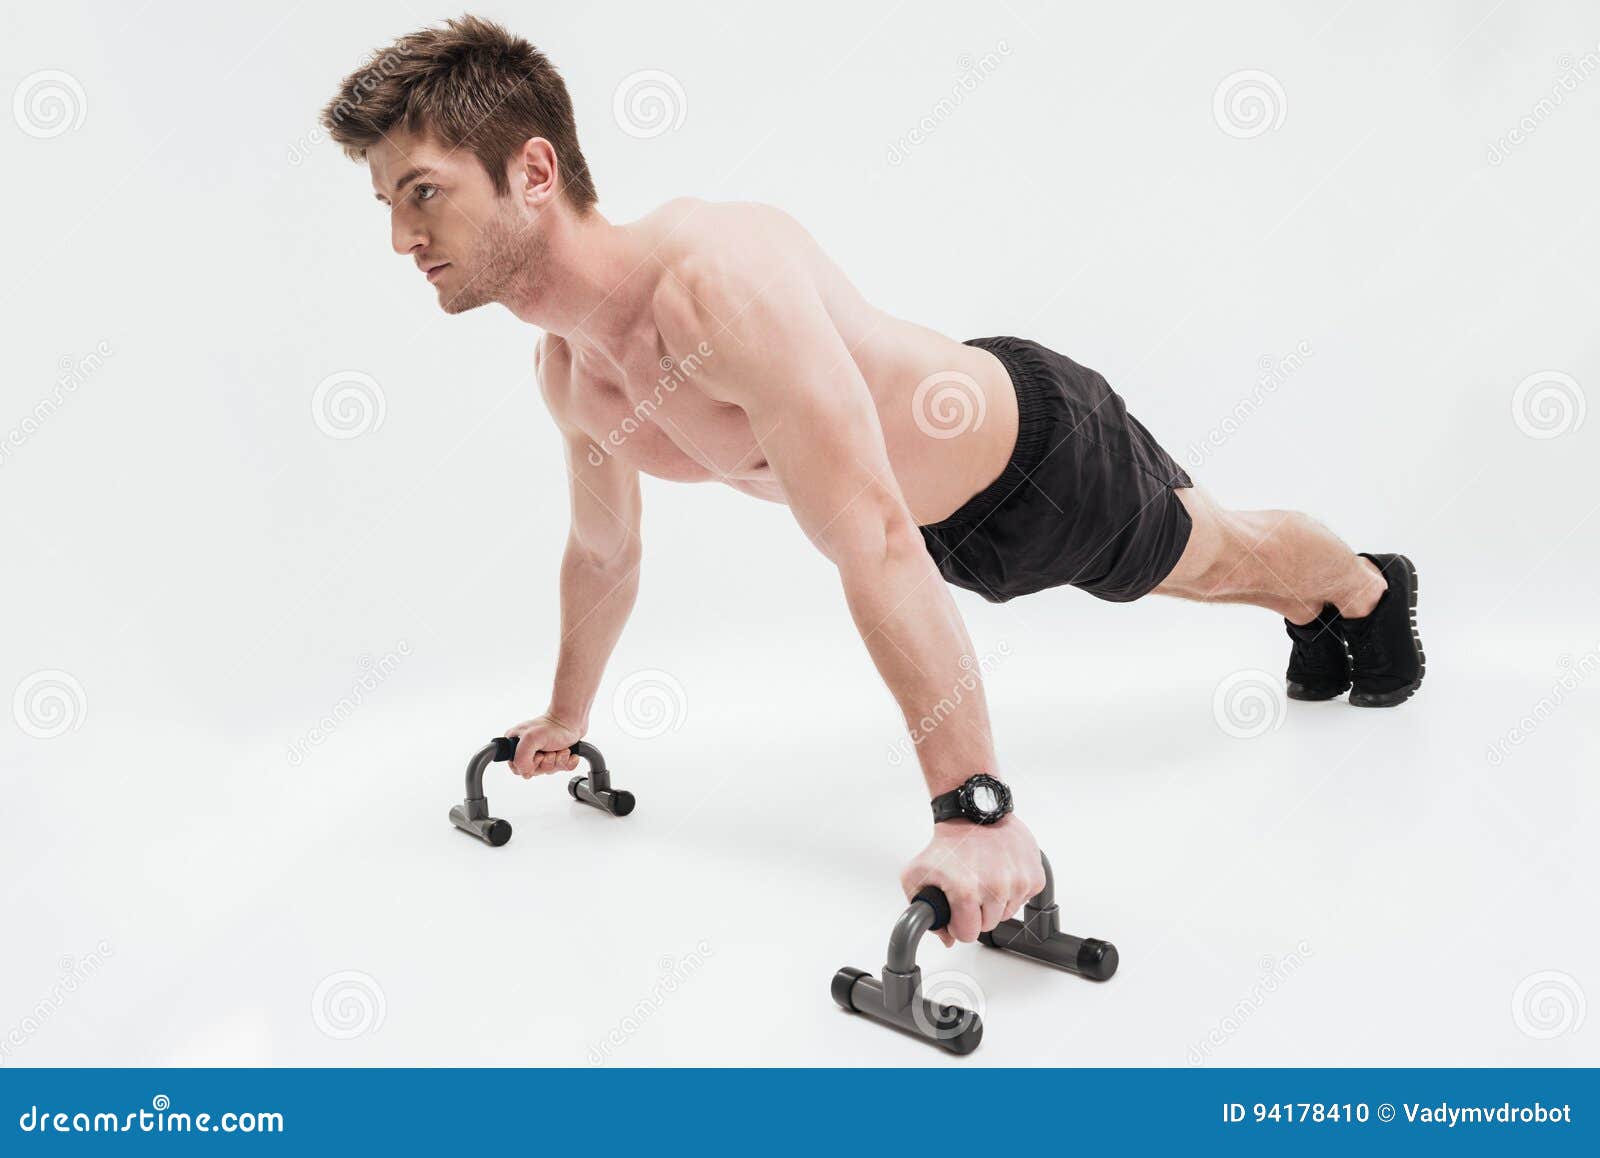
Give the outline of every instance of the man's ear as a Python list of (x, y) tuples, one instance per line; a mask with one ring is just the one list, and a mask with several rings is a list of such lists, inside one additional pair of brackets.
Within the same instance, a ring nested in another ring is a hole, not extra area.
[(523, 200), (524, 204), (533, 209), (543, 208), (559, 194), (559, 165), (554, 148), (548, 140), (542, 137), (534, 137), (526, 140), (509, 162), (512, 192)]

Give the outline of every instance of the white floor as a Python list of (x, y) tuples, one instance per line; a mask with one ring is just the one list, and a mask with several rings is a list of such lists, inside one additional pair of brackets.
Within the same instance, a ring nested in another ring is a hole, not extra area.
[[(602, 713), (591, 733), (640, 807), (623, 821), (569, 803), (560, 778), (524, 783), (491, 768), (489, 798), (517, 835), (496, 851), (456, 833), (445, 821), (469, 753), (495, 729), (467, 685), (429, 700), (398, 673), (296, 769), (281, 743), (199, 735), (145, 719), (106, 719), (49, 742), (51, 774), (27, 778), (0, 831), (11, 876), (0, 1030), (21, 1027), (6, 1064), (949, 1064), (944, 1055), (835, 1009), (827, 985), (839, 965), (878, 969), (898, 902), (896, 872), (926, 834), (920, 787), (910, 767), (889, 764), (895, 717), (863, 654), (843, 655), (824, 631), (816, 645), (732, 680), (686, 657), (675, 732), (637, 740)], [(966, 605), (979, 649), (1007, 648), (989, 683), (1003, 768), (1056, 867), (1067, 929), (1116, 941), (1124, 964), (1114, 981), (1099, 986), (976, 946), (923, 946), (924, 970), (984, 1000), (986, 1042), (966, 1064), (1597, 1064), (1600, 1040), (1582, 1005), (1597, 983), (1593, 760), (1600, 678), (1589, 678), (1496, 768), (1486, 751), (1561, 675), (1558, 647), (1546, 672), (1511, 660), (1530, 640), (1467, 642), (1447, 616), (1422, 613), (1432, 666), (1422, 694), (1400, 710), (1370, 713), (1341, 704), (1268, 704), (1281, 726), (1253, 739), (1227, 736), (1213, 717), (1213, 691), (1232, 671), (1281, 663), (1276, 624), (1258, 612), (1153, 601), (1129, 610), (1058, 592), (1011, 608)]]

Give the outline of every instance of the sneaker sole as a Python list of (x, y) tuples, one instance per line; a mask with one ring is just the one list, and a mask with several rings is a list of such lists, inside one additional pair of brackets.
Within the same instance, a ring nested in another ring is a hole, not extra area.
[(1406, 567), (1409, 583), (1409, 622), (1419, 670), (1416, 680), (1407, 686), (1384, 693), (1367, 693), (1352, 691), (1349, 702), (1353, 705), (1363, 707), (1390, 707), (1405, 702), (1419, 689), (1425, 674), (1425, 655), (1417, 623), (1417, 609), (1419, 589), (1419, 581), (1416, 568), (1409, 558), (1403, 555), (1396, 555), (1397, 559)]
[(1352, 685), (1348, 682), (1336, 687), (1313, 687), (1290, 681), (1286, 687), (1287, 697), (1293, 700), (1311, 702), (1323, 701), (1336, 698), (1350, 689)]

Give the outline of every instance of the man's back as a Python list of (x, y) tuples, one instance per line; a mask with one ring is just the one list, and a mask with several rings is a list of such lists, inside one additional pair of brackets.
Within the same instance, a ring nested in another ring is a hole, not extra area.
[(686, 285), (687, 271), (710, 265), (745, 284), (762, 285), (780, 265), (798, 268), (810, 282), (872, 397), (894, 474), (917, 522), (935, 523), (1000, 474), (1016, 435), (1017, 405), (1003, 365), (992, 354), (883, 312), (866, 301), (809, 234), (785, 212), (758, 203), (710, 203), (686, 197), (672, 201), (627, 227), (660, 275), (650, 305), (621, 346), (601, 355), (549, 334), (541, 344), (539, 377), (546, 400), (556, 421), (587, 438), (590, 459), (602, 454), (646, 474), (684, 482), (719, 480), (763, 499), (785, 501), (744, 411), (705, 392), (725, 376), (728, 359), (719, 359), (719, 344), (741, 343), (736, 316), (719, 316), (703, 350), (674, 356), (662, 337), (658, 314), (700, 304)]

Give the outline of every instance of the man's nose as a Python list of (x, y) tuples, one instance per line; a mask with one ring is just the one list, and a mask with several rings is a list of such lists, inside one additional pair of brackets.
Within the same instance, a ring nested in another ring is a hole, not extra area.
[(393, 248), (399, 255), (406, 255), (420, 248), (425, 247), (427, 239), (425, 234), (414, 220), (409, 219), (407, 215), (397, 212), (392, 215), (391, 226), (391, 239)]

